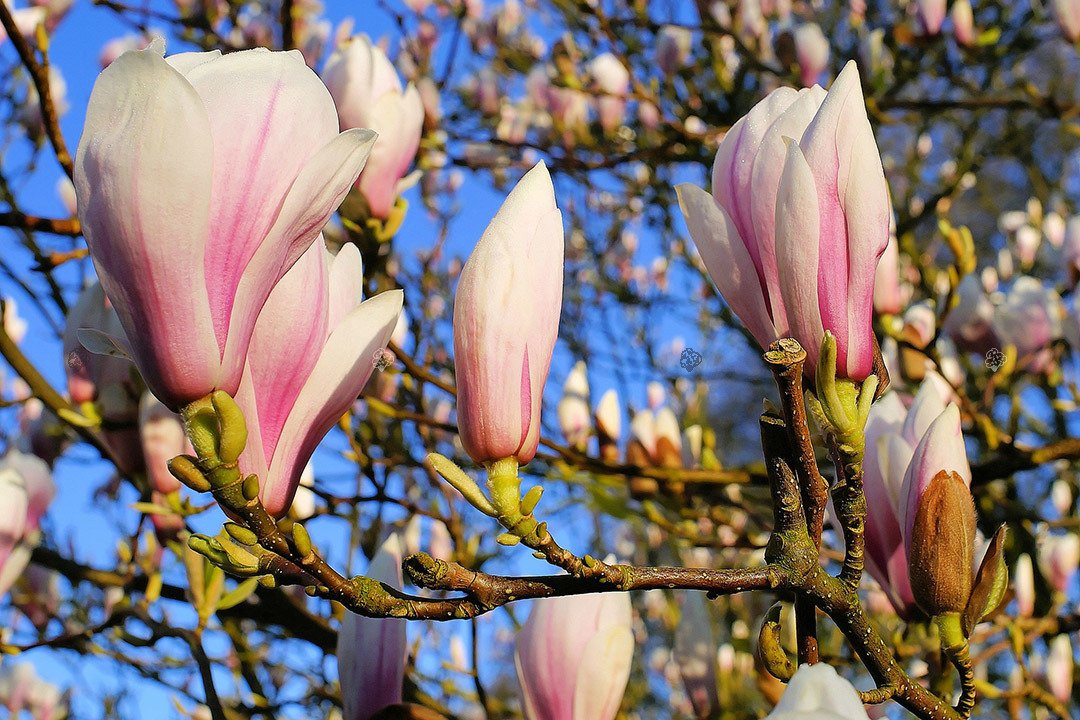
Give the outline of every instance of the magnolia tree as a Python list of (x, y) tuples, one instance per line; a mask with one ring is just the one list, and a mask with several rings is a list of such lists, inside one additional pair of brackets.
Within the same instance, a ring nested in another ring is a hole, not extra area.
[(564, 720), (673, 717), (861, 720), (867, 718), (1072, 717), (1080, 550), (1080, 290), (1080, 3), (990, 0), (623, 2), (404, 0), (325, 8), (313, 0), (146, 2), (38, 0), (1, 5), (5, 155), (0, 163), (4, 374), (0, 470), (0, 700), (15, 717), (518, 718)]

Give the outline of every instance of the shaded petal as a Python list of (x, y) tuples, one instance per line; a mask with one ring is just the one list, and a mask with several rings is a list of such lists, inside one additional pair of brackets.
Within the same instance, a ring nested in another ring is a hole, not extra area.
[(350, 313), (361, 304), (363, 292), (363, 271), (361, 254), (356, 245), (350, 243), (343, 246), (333, 259), (330, 266), (328, 308), (328, 327), (332, 330)]
[(373, 357), (375, 352), (385, 348), (401, 310), (403, 295), (400, 290), (392, 290), (365, 301), (334, 329), (299, 395), (281, 431), (279, 440), (270, 463), (270, 470), (261, 492), (261, 497), (269, 512), (278, 516), (287, 510), (294, 494), (301, 472), (317, 445), (355, 400), (374, 369)]
[(681, 184), (676, 188), (681, 209), (689, 231), (709, 274), (723, 298), (763, 348), (767, 348), (777, 335), (765, 303), (763, 289), (752, 259), (733, 222), (721, 206), (705, 190), (689, 184)]
[(915, 449), (905, 475), (901, 492), (901, 527), (906, 545), (910, 550), (911, 533), (920, 499), (932, 479), (941, 471), (956, 472), (969, 487), (971, 482), (971, 473), (963, 437), (959, 410), (956, 405), (949, 405), (931, 424)]
[(264, 451), (268, 460), (273, 457), (280, 433), (330, 334), (327, 306), (329, 264), (330, 256), (324, 244), (313, 243), (309, 249), (277, 283), (259, 314), (248, 351), (247, 357), (258, 415)]
[(148, 50), (126, 52), (99, 75), (89, 102), (84, 129), (75, 161), (75, 186), (83, 229), (104, 289), (118, 312), (139, 369), (153, 393), (173, 408), (203, 396), (218, 384), (220, 356), (210, 316), (204, 269), (204, 251), (207, 238), (213, 159), (208, 116), (198, 95), (184, 77), (161, 58), (162, 46), (156, 43)]

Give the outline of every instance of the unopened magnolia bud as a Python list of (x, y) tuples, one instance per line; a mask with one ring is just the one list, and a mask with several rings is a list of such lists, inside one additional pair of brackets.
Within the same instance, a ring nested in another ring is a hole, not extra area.
[(171, 474), (188, 487), (196, 492), (209, 492), (212, 486), (195, 463), (195, 459), (189, 456), (183, 455), (175, 457), (168, 461), (168, 468)]
[(964, 612), (972, 591), (976, 521), (974, 505), (968, 486), (956, 472), (941, 471), (931, 479), (918, 502), (908, 557), (912, 589), (918, 605), (930, 616)]
[(219, 390), (214, 392), (211, 397), (213, 405), (218, 417), (219, 426), (218, 445), (218, 455), (223, 463), (232, 464), (237, 461), (247, 442), (247, 427), (242, 410), (236, 402), (229, 394)]

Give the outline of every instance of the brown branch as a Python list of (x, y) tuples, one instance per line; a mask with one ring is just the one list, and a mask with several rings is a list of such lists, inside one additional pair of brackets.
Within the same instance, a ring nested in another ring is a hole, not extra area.
[(1014, 445), (1002, 447), (997, 455), (981, 463), (972, 466), (972, 485), (980, 485), (999, 479), (1008, 477), (1017, 472), (1034, 469), (1040, 466), (1060, 459), (1073, 460), (1080, 459), (1080, 438), (1067, 438), (1036, 448), (1022, 448)]
[(44, 218), (15, 211), (0, 212), (0, 226), (14, 227), (30, 231), (37, 231), (66, 236), (76, 237), (82, 234), (80, 222), (76, 218), (62, 219)]

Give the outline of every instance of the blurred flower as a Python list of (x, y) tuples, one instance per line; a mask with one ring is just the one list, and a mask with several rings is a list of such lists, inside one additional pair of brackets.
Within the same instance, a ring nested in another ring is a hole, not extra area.
[(675, 25), (665, 25), (660, 30), (656, 39), (656, 59), (657, 65), (664, 74), (671, 75), (679, 71), (686, 63), (690, 56), (692, 45), (692, 34), (689, 28)]
[(966, 275), (957, 287), (955, 305), (950, 309), (943, 324), (942, 331), (954, 340), (958, 350), (985, 353), (995, 346), (999, 341), (993, 330), (994, 308), (980, 282), (979, 278), (974, 275)]
[(800, 68), (800, 78), (804, 87), (811, 87), (818, 81), (822, 73), (828, 66), (830, 55), (830, 44), (818, 24), (814, 23), (807, 23), (799, 26), (794, 32), (794, 38), (797, 58)]
[(5, 594), (22, 573), (28, 562), (34, 545), (38, 543), (38, 531), (41, 519), (54, 497), (56, 489), (48, 466), (39, 458), (10, 449), (0, 460), (0, 597)]
[(947, 0), (916, 0), (916, 16), (923, 34), (931, 36), (936, 35), (940, 32), (946, 13)]
[(801, 665), (792, 677), (779, 701), (766, 720), (869, 720), (863, 705), (853, 686), (843, 678), (828, 664), (820, 663), (813, 665)]
[(630, 82), (630, 73), (619, 59), (610, 53), (603, 53), (592, 60), (589, 65), (589, 72), (593, 79), (595, 89), (600, 93), (596, 99), (600, 123), (604, 130), (610, 132), (621, 125), (625, 116), (626, 98)]
[(558, 404), (557, 411), (560, 425), (567, 443), (573, 448), (583, 452), (588, 441), (591, 427), (591, 412), (588, 399), (589, 391), (585, 361), (578, 361), (568, 375), (563, 387), (563, 395)]
[[(367, 720), (383, 708), (401, 702), (407, 650), (406, 620), (394, 618), (369, 618), (345, 611), (337, 643), (338, 672), (345, 720)], [(402, 589), (401, 546), (399, 537), (394, 533), (383, 543), (372, 559), (366, 575), (398, 590)]]
[(4, 331), (15, 344), (21, 343), (26, 334), (28, 327), (28, 323), (19, 315), (16, 301), (10, 297), (4, 297), (3, 302), (2, 325)]
[(675, 641), (672, 655), (697, 718), (711, 717), (713, 711), (720, 708), (717, 692), (717, 651), (704, 592), (684, 591), (679, 622), (675, 632)]
[(1058, 635), (1049, 641), (1049, 651), (1046, 662), (1046, 677), (1051, 692), (1058, 701), (1067, 704), (1071, 701), (1074, 670), (1074, 658), (1070, 635), (1062, 633)]
[(1065, 593), (1076, 573), (1080, 559), (1080, 537), (1071, 532), (1061, 535), (1050, 535), (1043, 540), (1039, 547), (1039, 561), (1040, 567), (1051, 588), (1060, 593)]
[(953, 25), (953, 37), (960, 46), (969, 47), (975, 43), (977, 36), (974, 26), (974, 15), (970, 0), (955, 0), (951, 9), (951, 17)]
[(232, 53), (183, 53), (163, 60), (163, 44), (155, 40), (147, 50), (126, 52), (100, 74), (92, 92), (75, 164), (75, 181), (83, 230), (102, 283), (131, 342), (133, 356), (152, 393), (174, 410), (219, 389), (235, 394), (258, 313), (276, 282), (312, 243), (361, 170), (374, 137), (369, 131), (351, 130), (340, 134), (332, 101), (316, 75), (294, 53), (254, 50)]
[(1017, 606), (1017, 612), (1020, 617), (1030, 617), (1034, 614), (1035, 598), (1034, 573), (1031, 558), (1028, 554), (1023, 554), (1018, 557), (1015, 565), (1012, 580)]
[(535, 600), (529, 617), (516, 640), (515, 662), (526, 720), (613, 720), (618, 710), (629, 676), (635, 642), (631, 629), (631, 602), (627, 593), (603, 593)]
[(555, 203), (554, 190), (546, 166), (541, 162), (528, 172), (511, 191), (476, 246), (461, 273), (454, 308), (454, 343), (460, 441), (477, 464), (512, 457), (525, 464), (534, 456), (539, 440), (542, 397), (558, 328), (562, 294), (563, 244), (562, 215)]
[(1051, 0), (1050, 4), (1054, 17), (1066, 39), (1074, 43), (1080, 40), (1080, 0)]
[(417, 153), (424, 120), (424, 107), (420, 93), (411, 82), (403, 91), (397, 72), (383, 51), (362, 34), (354, 37), (330, 57), (322, 74), (323, 80), (333, 96), (342, 128), (369, 128), (379, 133), (366, 167), (359, 177), (357, 187), (366, 200), (372, 217), (386, 219), (401, 189), (400, 185)]
[(148, 480), (152, 488), (159, 493), (166, 494), (180, 490), (180, 483), (169, 471), (168, 462), (173, 458), (186, 452), (194, 454), (187, 440), (181, 418), (166, 407), (150, 394), (146, 393), (142, 398), (139, 411), (139, 428), (144, 462)]
[(404, 300), (400, 290), (387, 291), (361, 303), (363, 282), (360, 253), (356, 246), (348, 243), (333, 257), (320, 236), (278, 283), (260, 313), (248, 351), (246, 368), (236, 398), (248, 423), (248, 440), (240, 459), (241, 466), (260, 477), (260, 499), (272, 515), (281, 516), (290, 508), (301, 474), (317, 445), (354, 402), (375, 368), (375, 358), (386, 347)]
[(1020, 276), (1015, 280), (1006, 297), (1005, 302), (995, 309), (992, 325), (995, 332), (1002, 342), (1015, 346), (1022, 366), (1033, 372), (1044, 372), (1052, 358), (1049, 345), (1052, 341), (1062, 337), (1065, 311), (1057, 293), (1034, 277)]
[[(808, 352), (807, 368), (816, 368), (823, 332), (830, 329), (837, 338), (839, 375), (858, 381), (872, 372), (874, 345), (871, 323), (874, 273), (889, 239), (889, 200), (880, 159), (866, 113), (855, 63), (848, 63), (827, 94), (817, 87), (797, 92), (784, 87), (774, 91), (730, 130), (719, 147), (713, 170), (713, 197), (690, 185), (679, 185), (680, 202), (688, 226), (709, 273), (726, 300), (764, 349), (777, 337), (794, 336)], [(801, 141), (785, 146), (784, 137), (801, 137)]]

